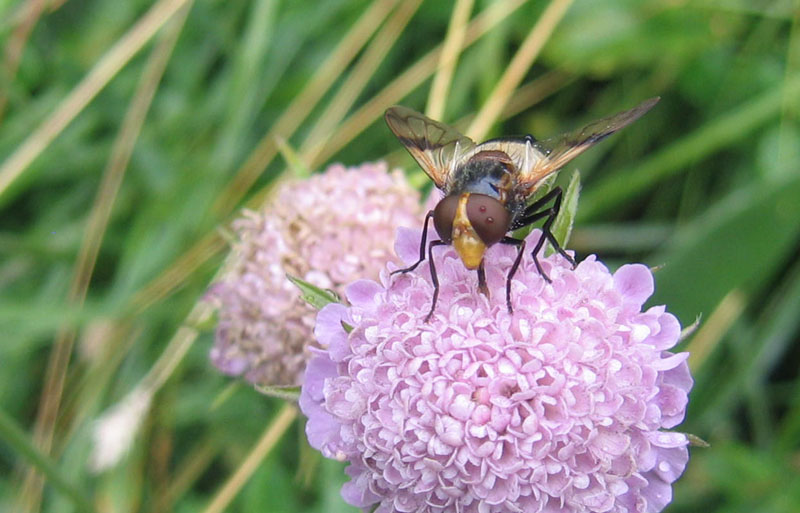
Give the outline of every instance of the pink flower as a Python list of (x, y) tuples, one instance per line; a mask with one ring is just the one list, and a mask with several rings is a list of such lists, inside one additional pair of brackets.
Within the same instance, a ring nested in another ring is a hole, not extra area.
[(287, 280), (286, 273), (291, 274), (322, 288), (342, 292), (345, 284), (364, 276), (377, 278), (379, 272), (393, 256), (392, 242), (397, 226), (417, 226), (422, 215), (418, 192), (408, 185), (400, 170), (389, 174), (385, 162), (347, 169), (341, 165), (334, 165), (307, 180), (284, 183), (276, 192), (271, 203), (259, 212), (245, 211), (243, 217), (232, 224), (236, 235), (231, 264), (224, 277), (210, 288), (209, 297), (219, 304), (219, 320), (215, 344), (210, 355), (212, 361), (221, 371), (231, 375), (242, 375), (250, 382), (263, 385), (299, 385), (309, 352), (316, 311), (303, 301), (297, 288)]
[[(682, 474), (688, 459), (686, 435), (668, 430), (682, 422), (692, 381), (684, 353), (669, 353), (681, 334), (679, 322), (660, 305), (641, 311), (654, 286), (650, 269), (640, 264), (622, 266), (614, 275), (591, 255), (573, 270), (562, 256), (539, 257), (552, 285), (541, 277), (527, 254), (512, 284), (513, 315), (508, 313), (505, 302), (505, 278), (517, 249), (497, 244), (487, 252), (486, 270), (491, 299), (477, 292), (476, 273), (466, 270), (450, 246), (433, 250), (442, 291), (433, 318), (424, 324), (433, 293), (426, 262), (412, 273), (390, 276), (386, 269), (379, 283), (363, 280), (351, 284), (345, 292), (350, 305), (330, 304), (320, 311), (314, 333), (326, 351), (317, 350), (307, 369), (300, 404), (308, 419), (306, 430), (310, 443), (328, 457), (349, 461), (350, 482), (341, 491), (346, 501), (367, 511), (392, 512), (659, 512), (671, 501), (671, 484)], [(418, 254), (419, 231), (403, 230), (398, 236), (397, 253), (409, 265)], [(530, 235), (529, 248), (541, 233), (536, 230)], [(354, 328), (348, 335), (342, 323)]]

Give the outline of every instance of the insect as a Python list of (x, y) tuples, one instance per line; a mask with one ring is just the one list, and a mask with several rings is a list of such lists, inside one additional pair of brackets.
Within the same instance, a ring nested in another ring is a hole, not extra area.
[(509, 313), (513, 312), (511, 301), (511, 282), (519, 266), (525, 247), (525, 241), (511, 237), (509, 233), (543, 219), (542, 233), (531, 254), (538, 271), (547, 282), (551, 282), (536, 256), (546, 240), (575, 267), (576, 261), (562, 249), (551, 232), (551, 227), (559, 212), (563, 193), (561, 187), (556, 187), (531, 204), (527, 202), (547, 178), (591, 146), (638, 119), (659, 101), (657, 97), (646, 100), (632, 109), (595, 121), (580, 129), (540, 141), (531, 136), (497, 138), (478, 144), (449, 126), (403, 106), (390, 107), (384, 115), (389, 127), (437, 187), (446, 195), (425, 217), (418, 261), (409, 267), (396, 270), (392, 274), (411, 272), (424, 260), (429, 222), (432, 218), (439, 239), (430, 241), (426, 249), (434, 290), (431, 308), (424, 321), (429, 320), (434, 313), (439, 293), (439, 284), (432, 253), (434, 247), (452, 244), (466, 268), (477, 271), (479, 290), (488, 297), (483, 257), (487, 248), (497, 243), (517, 246), (517, 256), (508, 273), (506, 283), (506, 302)]

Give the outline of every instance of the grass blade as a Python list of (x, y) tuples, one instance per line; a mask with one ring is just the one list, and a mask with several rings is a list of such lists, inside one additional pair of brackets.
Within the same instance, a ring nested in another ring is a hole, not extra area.
[(220, 513), (225, 510), (263, 460), (270, 452), (298, 415), (298, 411), (295, 406), (286, 404), (265, 431), (250, 453), (235, 472), (217, 493), (209, 505), (204, 509), (202, 513)]
[(466, 133), (476, 141), (485, 139), (489, 131), (500, 115), (514, 92), (519, 85), (541, 50), (572, 3), (572, 0), (552, 0), (535, 24), (513, 58), (489, 97), (484, 103)]
[(8, 188), (89, 103), (155, 34), (189, 0), (159, 0), (138, 22), (107, 51), (83, 79), (36, 130), (0, 165), (0, 199), (4, 196)]
[(427, 116), (433, 119), (440, 120), (444, 117), (446, 102), (445, 102), (459, 54), (462, 48), (467, 24), (473, 7), (474, 0), (458, 0), (452, 12), (448, 31), (442, 49), (438, 70), (434, 77), (428, 99), (428, 104), (425, 112)]
[(214, 203), (213, 210), (218, 213), (226, 214), (233, 210), (259, 176), (277, 154), (276, 136), (280, 136), (287, 140), (290, 138), (337, 79), (339, 70), (346, 68), (393, 9), (398, 0), (375, 0), (365, 11), (302, 89), (294, 98), (274, 125), (262, 138), (239, 169), (227, 187)]
[(40, 452), (27, 436), (23, 430), (8, 416), (4, 410), (0, 409), (0, 438), (5, 439), (10, 446), (36, 469), (41, 472), (56, 489), (70, 500), (79, 511), (88, 512), (94, 511), (86, 494), (76, 488), (48, 457)]

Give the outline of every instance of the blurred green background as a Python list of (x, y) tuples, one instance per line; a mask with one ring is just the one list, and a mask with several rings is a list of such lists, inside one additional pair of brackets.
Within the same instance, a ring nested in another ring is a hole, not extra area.
[[(613, 268), (634, 260), (658, 266), (654, 304), (666, 303), (686, 327), (702, 315), (699, 329), (685, 341), (696, 381), (684, 430), (709, 441), (711, 448), (693, 448), (687, 472), (678, 482), (669, 512), (800, 512), (800, 383), (798, 379), (800, 306), (800, 3), (792, 0), (621, 0), (436, 2), (432, 1), (0, 0), (0, 39), (3, 48), (0, 90), (0, 500), (0, 511), (73, 511), (77, 506), (100, 511), (353, 511), (339, 498), (343, 465), (320, 459), (303, 444), (302, 425), (277, 401), (219, 375), (206, 360), (214, 335), (196, 305), (228, 251), (222, 230), (245, 203), (255, 205), (287, 166), (275, 136), (282, 138), (309, 170), (337, 161), (350, 165), (385, 158), (405, 168), (416, 185), (430, 187), (379, 117), (395, 102), (423, 111), (431, 97), (441, 119), (481, 137), (530, 133), (543, 138), (661, 95), (661, 102), (639, 122), (570, 163), (560, 181), (579, 168), (584, 185), (571, 246), (582, 257), (595, 252)], [(93, 421), (143, 381), (156, 393), (129, 454), (111, 470), (95, 475), (88, 468)], [(452, 78), (440, 92), (431, 92), (442, 44), (461, 27), (465, 33)], [(31, 461), (50, 475), (42, 488), (27, 473)], [(454, 14), (455, 5), (470, 17), (467, 27)], [(483, 129), (469, 125), (480, 111)]]

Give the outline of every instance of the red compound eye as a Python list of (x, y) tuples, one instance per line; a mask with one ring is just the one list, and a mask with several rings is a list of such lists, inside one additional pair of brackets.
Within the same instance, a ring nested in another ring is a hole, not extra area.
[(484, 243), (488, 246), (500, 241), (508, 231), (511, 218), (510, 214), (503, 204), (498, 200), (492, 197), (481, 194), (471, 194), (467, 202), (467, 216), (474, 230)]
[(451, 243), (453, 225), (459, 200), (458, 195), (451, 195), (444, 198), (435, 206), (433, 219), (434, 221), (434, 226), (441, 240), (447, 243)]

